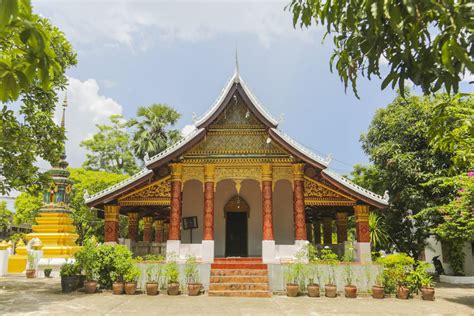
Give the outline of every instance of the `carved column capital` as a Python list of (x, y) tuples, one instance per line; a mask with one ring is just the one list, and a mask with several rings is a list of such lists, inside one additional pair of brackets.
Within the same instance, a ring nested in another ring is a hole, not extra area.
[(104, 208), (104, 215), (105, 221), (114, 222), (118, 222), (119, 218), (118, 217), (120, 209), (120, 206), (118, 205), (105, 205)]
[(210, 164), (206, 164), (205, 166), (204, 164), (204, 182), (215, 182), (215, 165)]
[(272, 164), (262, 164), (261, 168), (262, 170), (262, 181), (273, 181), (273, 168)]
[(347, 241), (347, 234), (348, 216), (347, 212), (342, 211), (338, 211), (337, 213), (336, 211), (336, 218), (337, 236), (337, 240), (338, 244)]
[(171, 180), (172, 182), (177, 181), (181, 182), (182, 180), (183, 170), (182, 172), (183, 168), (182, 164), (178, 163), (172, 163), (170, 164), (171, 172)]
[(304, 166), (306, 166), (302, 163), (296, 163), (292, 165), (293, 175), (293, 180), (296, 181), (300, 181), (304, 180)]

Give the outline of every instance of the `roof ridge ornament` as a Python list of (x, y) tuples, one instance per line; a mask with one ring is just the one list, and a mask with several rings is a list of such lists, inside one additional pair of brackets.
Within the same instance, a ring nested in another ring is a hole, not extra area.
[(240, 79), (240, 73), (238, 57), (238, 50), (237, 45), (236, 43), (235, 56), (235, 64), (234, 77), (234, 81), (235, 83), (239, 83)]

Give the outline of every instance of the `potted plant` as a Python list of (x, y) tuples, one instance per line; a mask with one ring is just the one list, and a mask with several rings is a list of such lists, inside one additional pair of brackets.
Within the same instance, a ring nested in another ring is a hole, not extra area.
[(69, 293), (78, 288), (79, 281), (78, 272), (78, 265), (73, 263), (65, 263), (65, 264), (61, 266), (60, 270), (61, 282), (61, 288), (63, 293)]
[(28, 251), (27, 258), (27, 262), (26, 277), (29, 278), (35, 278), (36, 274), (37, 255), (36, 253), (32, 251)]
[(356, 298), (357, 296), (357, 288), (353, 283), (353, 281), (354, 277), (352, 268), (350, 264), (348, 263), (347, 262), (344, 268), (345, 284), (344, 290), (346, 299), (347, 298)]
[(286, 283), (287, 296), (290, 297), (295, 297), (298, 295), (299, 289), (299, 282), (301, 277), (302, 267), (303, 267), (302, 263), (296, 262), (297, 263), (292, 263), (288, 264), (285, 271), (284, 272), (284, 276)]
[(379, 273), (376, 278), (375, 283), (372, 287), (372, 297), (376, 299), (383, 299), (385, 296), (385, 290), (383, 284), (383, 274)]
[[(314, 265), (307, 265), (305, 268), (304, 272), (305, 278), (308, 282), (307, 287), (307, 292), (309, 297), (320, 297), (320, 287), (319, 285), (320, 273), (317, 265), (312, 264)], [(316, 279), (317, 283), (314, 283)]]
[(86, 280), (84, 283), (85, 293), (88, 294), (92, 294), (96, 292), (97, 287), (98, 269), (97, 264), (98, 260), (97, 243), (94, 237), (92, 237), (84, 242), (82, 247), (75, 255), (76, 260), (81, 269), (85, 272)]
[(179, 277), (179, 267), (177, 263), (174, 258), (170, 257), (168, 262), (165, 264), (164, 269), (164, 273), (167, 280), (168, 286), (167, 291), (168, 295), (179, 295), (180, 290)]
[(124, 277), (125, 285), (125, 294), (128, 295), (134, 295), (136, 291), (137, 285), (137, 281), (141, 274), (140, 270), (137, 266), (133, 265), (132, 265), (129, 270), (125, 273)]
[(195, 256), (189, 255), (186, 259), (186, 263), (184, 273), (185, 271), (185, 276), (188, 289), (188, 295), (191, 296), (198, 296), (201, 290), (202, 286), (202, 285), (199, 281), (199, 273), (197, 268), (197, 264)]
[(425, 300), (433, 301), (434, 300), (435, 290), (433, 286), (432, 278), (430, 275), (426, 275), (423, 279), (422, 282), (422, 286), (421, 291), (422, 295), (422, 299)]
[(334, 264), (329, 264), (327, 277), (327, 281), (325, 285), (325, 295), (326, 297), (335, 298), (337, 295), (337, 287), (335, 283), (335, 277)]
[(157, 264), (152, 264), (147, 268), (146, 272), (147, 274), (146, 291), (147, 295), (158, 295), (159, 293), (159, 286), (161, 271), (160, 266)]
[(396, 266), (394, 269), (394, 274), (397, 286), (396, 294), (397, 298), (402, 299), (408, 299), (410, 292), (410, 290), (407, 285), (408, 285), (407, 278), (407, 268), (403, 266)]

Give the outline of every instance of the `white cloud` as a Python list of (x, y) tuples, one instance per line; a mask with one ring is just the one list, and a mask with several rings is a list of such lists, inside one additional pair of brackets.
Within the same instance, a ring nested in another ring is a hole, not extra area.
[[(56, 1), (52, 3), (48, 1), (39, 1), (36, 6), (39, 11), (52, 19), (53, 23), (60, 27), (74, 43), (96, 45), (101, 42), (105, 45), (118, 44), (127, 46), (132, 49), (146, 50), (156, 39), (155, 35), (164, 40), (194, 42), (212, 39), (222, 34), (239, 33), (247, 33), (256, 35), (264, 46), (268, 47), (275, 38), (285, 36), (295, 37), (307, 41), (312, 41), (314, 37), (309, 30), (294, 29), (292, 25), (292, 13), (284, 9), (288, 1), (244, 2), (235, 1), (229, 2), (179, 2), (123, 1), (111, 3), (106, 1), (98, 2), (86, 2)], [(311, 30), (315, 29), (314, 25)]]
[[(69, 85), (67, 90), (68, 106), (66, 112), (66, 128), (68, 140), (66, 145), (68, 161), (72, 167), (79, 167), (85, 159), (86, 150), (80, 146), (80, 142), (90, 137), (97, 132), (96, 124), (103, 124), (109, 122), (108, 117), (111, 115), (122, 114), (122, 106), (111, 98), (106, 97), (100, 94), (100, 88), (98, 82), (94, 79), (90, 79), (83, 81), (73, 78), (69, 78)], [(59, 122), (63, 108), (58, 105), (55, 115), (57, 121)], [(65, 96), (60, 96), (61, 101)]]

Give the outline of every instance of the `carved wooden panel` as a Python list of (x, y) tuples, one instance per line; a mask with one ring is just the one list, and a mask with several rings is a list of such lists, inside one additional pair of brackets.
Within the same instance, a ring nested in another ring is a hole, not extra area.
[(308, 205), (319, 206), (317, 205), (326, 206), (351, 206), (356, 204), (356, 200), (321, 183), (305, 176), (304, 180), (304, 184), (305, 204)]
[(170, 178), (169, 176), (162, 179), (156, 181), (146, 186), (128, 194), (118, 199), (119, 205), (124, 206), (132, 206), (155, 205), (170, 205), (171, 192), (170, 183)]

